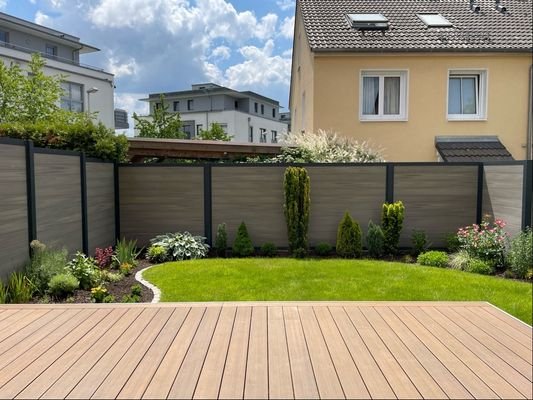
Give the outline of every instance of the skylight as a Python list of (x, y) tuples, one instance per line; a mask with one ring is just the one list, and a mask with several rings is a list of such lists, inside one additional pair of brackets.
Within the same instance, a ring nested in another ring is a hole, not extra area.
[(422, 14), (417, 14), (418, 17), (429, 27), (451, 27), (453, 26), (446, 18), (441, 15), (437, 13), (424, 13)]
[(389, 25), (389, 21), (384, 15), (380, 14), (348, 14), (347, 16), (351, 23), (353, 28), (362, 29), (388, 29)]

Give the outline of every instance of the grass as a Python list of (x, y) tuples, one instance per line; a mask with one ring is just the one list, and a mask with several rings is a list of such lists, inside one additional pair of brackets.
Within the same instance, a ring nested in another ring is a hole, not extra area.
[(144, 277), (162, 290), (162, 301), (171, 302), (200, 301), (263, 301), (354, 300), (461, 301), (487, 301), (528, 323), (532, 324), (532, 284), (452, 270), (398, 263), (369, 260), (301, 260), (278, 258), (271, 259), (252, 258), (248, 259), (212, 259), (161, 264), (145, 272)]

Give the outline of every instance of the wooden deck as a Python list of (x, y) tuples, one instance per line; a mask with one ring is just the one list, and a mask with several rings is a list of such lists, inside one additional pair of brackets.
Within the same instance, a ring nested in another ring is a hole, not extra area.
[(486, 303), (333, 302), (305, 303), (270, 303), (232, 303), (133, 305), (48, 305), (0, 306), (0, 398), (95, 399), (228, 398), (275, 399), (354, 398), (405, 399), (532, 398), (532, 328)]

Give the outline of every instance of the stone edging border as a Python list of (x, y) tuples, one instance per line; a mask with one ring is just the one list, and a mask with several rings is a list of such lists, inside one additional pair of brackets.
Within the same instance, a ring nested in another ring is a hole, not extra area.
[(143, 273), (149, 269), (153, 267), (151, 266), (139, 271), (135, 274), (135, 279), (143, 285), (148, 288), (153, 292), (154, 296), (151, 302), (152, 303), (159, 303), (160, 301), (161, 296), (161, 292), (159, 288), (147, 281), (143, 278)]

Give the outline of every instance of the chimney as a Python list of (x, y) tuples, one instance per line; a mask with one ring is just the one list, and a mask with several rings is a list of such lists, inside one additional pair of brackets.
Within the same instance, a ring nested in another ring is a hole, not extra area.
[(506, 7), (501, 4), (501, 0), (496, 0), (495, 10), (503, 14), (505, 14), (507, 11)]
[(480, 6), (475, 4), (475, 0), (470, 0), (470, 10), (475, 13), (479, 13), (480, 11)]

